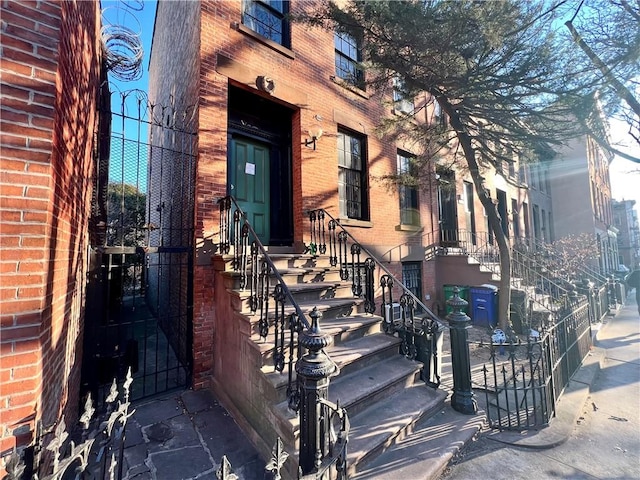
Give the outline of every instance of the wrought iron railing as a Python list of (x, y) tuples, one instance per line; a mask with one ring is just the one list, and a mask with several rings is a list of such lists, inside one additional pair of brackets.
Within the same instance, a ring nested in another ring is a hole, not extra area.
[[(548, 268), (559, 278), (563, 276), (558, 267), (563, 264), (563, 260), (557, 252), (548, 244), (535, 238), (519, 238), (514, 243), (514, 249), (523, 252)], [(571, 280), (587, 280), (594, 283), (599, 286), (607, 283), (607, 278), (591, 266), (585, 263), (574, 266), (579, 277)]]
[[(566, 305), (570, 289), (567, 284), (562, 284), (558, 281), (538, 264), (535, 259), (516, 249), (511, 249), (511, 286), (520, 289), (522, 285), (534, 288), (527, 294), (529, 302), (527, 307), (529, 318), (536, 305), (553, 316), (551, 323), (558, 320), (557, 316), (559, 309)], [(440, 246), (437, 255), (445, 255), (455, 252), (457, 248), (461, 254), (471, 257), (485, 270), (500, 276), (500, 253), (490, 234), (483, 232), (479, 233), (461, 230), (442, 230), (440, 236)]]
[[(44, 432), (42, 428), (38, 428), (33, 444), (29, 447), (30, 453), (21, 457), (15, 450), (6, 463), (7, 480), (19, 480), (25, 478), (48, 480), (60, 480), (68, 478), (88, 478), (113, 480), (122, 478), (126, 423), (136, 410), (130, 410), (130, 387), (133, 381), (130, 368), (124, 382), (121, 396), (114, 378), (106, 403), (106, 413), (103, 421), (95, 421), (94, 416), (95, 410), (92, 398), (88, 396), (84, 406), (84, 410), (78, 421), (82, 427), (78, 437), (68, 430), (63, 417), (56, 425)], [(26, 458), (31, 458), (27, 463)]]
[[(341, 279), (345, 281), (351, 280), (352, 294), (364, 298), (364, 308), (366, 313), (376, 313), (376, 298), (381, 298), (380, 313), (384, 320), (383, 327), (387, 334), (397, 334), (401, 340), (401, 352), (406, 358), (423, 362), (422, 378), (427, 385), (437, 388), (440, 384), (440, 333), (444, 328), (442, 321), (404, 284), (396, 279), (392, 272), (355, 238), (328, 212), (322, 208), (309, 211), (310, 231), (310, 241), (306, 251), (316, 255), (327, 255), (331, 266), (339, 269)], [(398, 301), (394, 301), (394, 286), (401, 291)], [(376, 286), (376, 266), (378, 270), (379, 290)]]
[[(490, 363), (483, 366), (487, 418), (490, 427), (505, 430), (523, 430), (546, 425), (555, 414), (556, 404), (572, 377), (581, 365), (591, 348), (592, 340), (589, 312), (589, 304), (584, 297), (572, 297), (569, 310), (564, 310), (562, 318), (555, 324), (541, 330), (540, 337), (529, 337), (525, 344), (515, 343), (496, 345), (490, 344)], [(498, 354), (503, 351), (508, 354), (506, 359), (500, 359)]]
[[(308, 450), (313, 452), (310, 459), (301, 449), (299, 464), (309, 466), (302, 469), (300, 475), (311, 475), (303, 478), (320, 478), (317, 473), (332, 466), (346, 475), (346, 449), (349, 426), (346, 409), (326, 401), (328, 382), (323, 393), (314, 398), (314, 408), (302, 408), (302, 403), (305, 399), (296, 369), (300, 360), (304, 358), (303, 344), (300, 340), (301, 334), (308, 331), (313, 335), (319, 331), (317, 308), (311, 312), (312, 324), (301, 309), (240, 206), (231, 195), (219, 200), (220, 222), (219, 252), (224, 255), (232, 255), (231, 267), (239, 276), (239, 285), (242, 290), (249, 290), (249, 307), (252, 314), (259, 316), (258, 329), (260, 337), (266, 340), (272, 331), (274, 369), (279, 373), (287, 372), (288, 380), (286, 392), (289, 408), (299, 413), (301, 430), (310, 429), (319, 433), (311, 440), (313, 444)], [(336, 437), (332, 420), (336, 416), (341, 419), (340, 433)], [(327, 358), (334, 367), (332, 376), (339, 374), (339, 369)], [(312, 423), (313, 427), (305, 426), (305, 422)], [(303, 414), (305, 410), (312, 413)], [(273, 289), (271, 283), (274, 279)]]

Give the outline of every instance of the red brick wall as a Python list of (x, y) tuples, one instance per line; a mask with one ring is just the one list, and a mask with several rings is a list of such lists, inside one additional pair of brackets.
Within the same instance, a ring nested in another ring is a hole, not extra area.
[(81, 352), (84, 294), (88, 241), (87, 229), (94, 172), (93, 153), (96, 116), (95, 110), (100, 63), (98, 2), (2, 2), (2, 118), (1, 128), (2, 163), (0, 167), (0, 264), (2, 276), (0, 291), (2, 299), (0, 345), (0, 451), (5, 451), (28, 440), (37, 419), (47, 426), (66, 416), (67, 425), (72, 425), (77, 413)]

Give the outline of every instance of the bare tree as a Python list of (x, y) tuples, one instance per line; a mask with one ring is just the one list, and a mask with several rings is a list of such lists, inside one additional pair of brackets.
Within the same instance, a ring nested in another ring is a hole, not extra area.
[[(574, 56), (576, 63), (583, 65), (587, 72), (591, 66), (590, 75), (602, 94), (602, 99), (608, 115), (616, 116), (627, 124), (629, 135), (640, 147), (640, 2), (624, 0), (582, 0), (576, 5), (571, 5), (574, 14), (565, 24), (582, 56)], [(597, 130), (590, 133), (599, 144), (613, 153), (633, 162), (640, 163), (640, 157), (629, 154), (612, 145)]]

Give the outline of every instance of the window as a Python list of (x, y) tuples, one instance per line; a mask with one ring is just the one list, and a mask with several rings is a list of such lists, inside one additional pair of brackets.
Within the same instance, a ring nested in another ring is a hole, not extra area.
[[(417, 188), (406, 185), (400, 185), (399, 189), (400, 209), (400, 223), (403, 225), (409, 225), (420, 226), (419, 196)], [(398, 152), (397, 157), (399, 175), (415, 173), (414, 157), (402, 152)]]
[(442, 110), (442, 109), (439, 103), (434, 99), (434, 111), (433, 116), (434, 124), (442, 127), (446, 127), (447, 123), (446, 116)]
[(400, 112), (409, 114), (413, 113), (414, 109), (414, 104), (413, 99), (409, 98), (406, 92), (404, 81), (399, 77), (395, 76), (393, 79), (393, 92), (394, 110)]
[(335, 57), (336, 75), (343, 80), (359, 88), (364, 88), (364, 75), (362, 70), (359, 65), (361, 61), (361, 52), (355, 38), (348, 34), (343, 32), (336, 32), (334, 37), (335, 51)]
[(540, 221), (540, 216), (539, 209), (538, 205), (534, 205), (533, 208), (533, 220), (534, 232), (534, 236), (536, 240), (540, 240), (541, 238)]
[(341, 217), (363, 220), (369, 220), (366, 181), (366, 156), (365, 145), (366, 137), (339, 129), (337, 137), (337, 142), (339, 173), (338, 183), (339, 197), (339, 211)]
[(281, 0), (244, 0), (243, 5), (243, 10), (242, 23), (249, 28), (264, 37), (285, 47), (290, 47), (289, 23), (286, 18), (289, 8), (289, 1)]
[(422, 301), (422, 275), (421, 262), (402, 262), (402, 281), (409, 291), (415, 295), (418, 299)]
[(520, 218), (518, 208), (518, 200), (511, 198), (511, 210), (513, 226), (514, 234), (516, 241), (520, 240)]

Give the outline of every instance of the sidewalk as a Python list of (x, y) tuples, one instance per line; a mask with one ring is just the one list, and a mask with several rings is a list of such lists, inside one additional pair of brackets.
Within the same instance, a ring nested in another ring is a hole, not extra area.
[(239, 480), (263, 479), (265, 463), (228, 413), (207, 390), (194, 391), (188, 390), (134, 404), (135, 412), (127, 424), (127, 435), (124, 453), (123, 479), (148, 480), (215, 479), (223, 455), (227, 456)]
[(593, 350), (558, 402), (557, 415), (546, 429), (527, 432), (485, 432), (476, 441), (469, 444), (441, 478), (442, 480), (488, 478), (493, 480), (521, 478), (525, 476), (529, 479), (563, 478), (580, 479), (612, 478), (629, 479), (640, 478), (640, 319), (632, 296), (614, 317), (610, 317), (597, 333)]

